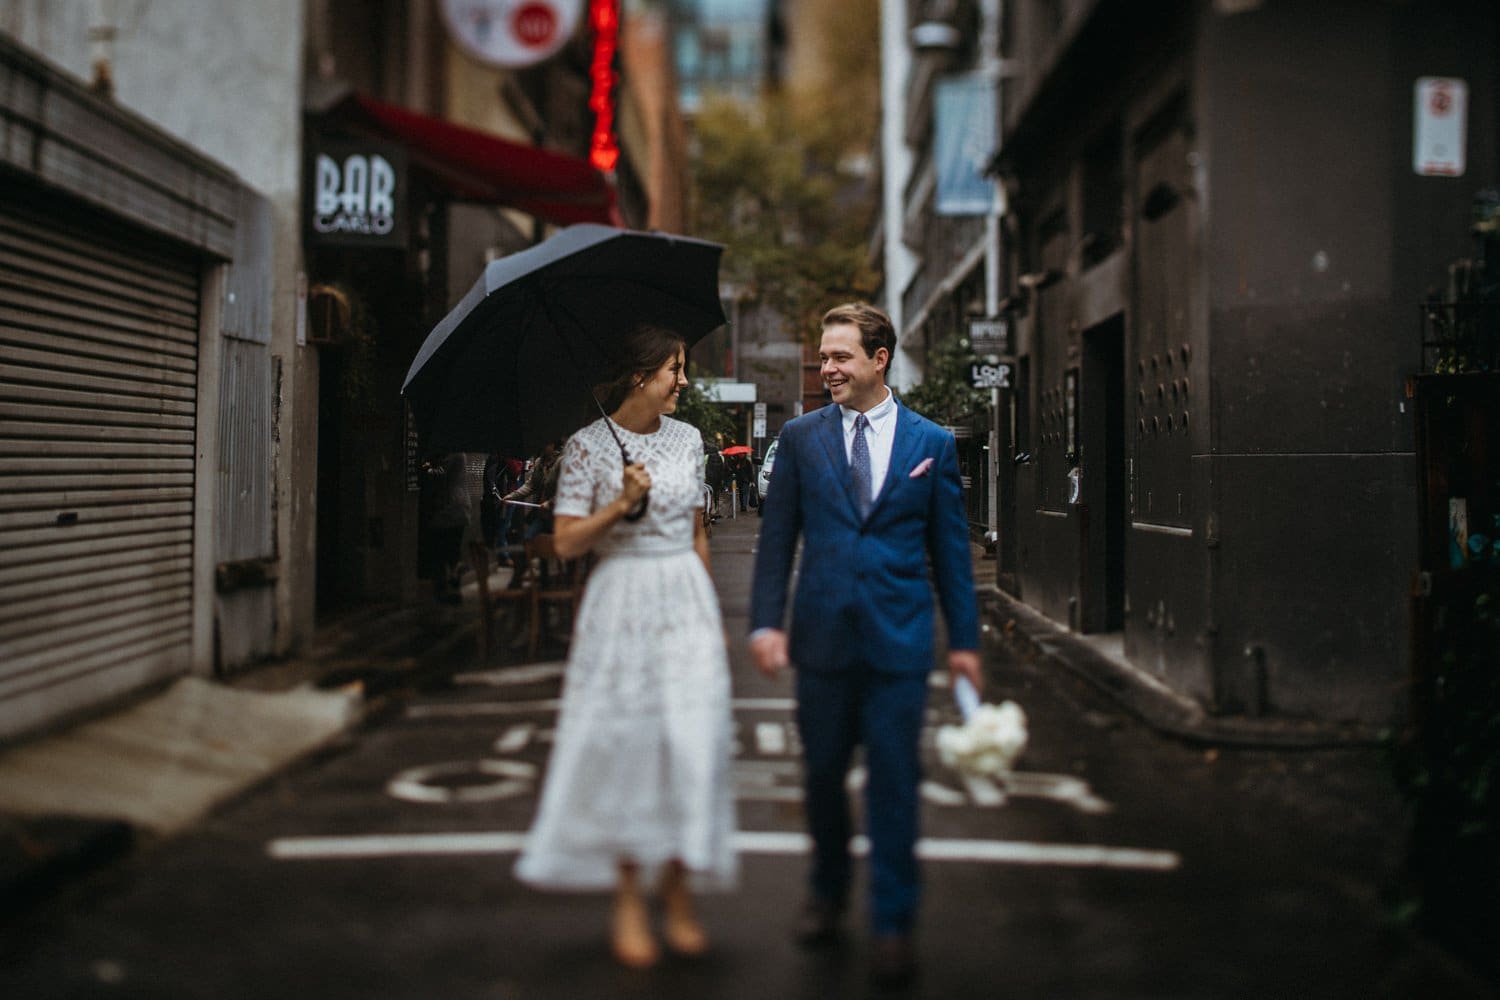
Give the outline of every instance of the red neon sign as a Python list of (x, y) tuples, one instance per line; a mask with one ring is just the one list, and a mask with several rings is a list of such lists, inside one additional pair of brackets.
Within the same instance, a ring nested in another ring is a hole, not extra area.
[(606, 172), (612, 171), (618, 162), (620, 151), (614, 135), (614, 86), (617, 81), (614, 64), (618, 41), (619, 23), (619, 0), (590, 0), (590, 25), (594, 32), (594, 46), (590, 72), (592, 87), (588, 106), (595, 115), (595, 123), (591, 140), (590, 161), (595, 167)]

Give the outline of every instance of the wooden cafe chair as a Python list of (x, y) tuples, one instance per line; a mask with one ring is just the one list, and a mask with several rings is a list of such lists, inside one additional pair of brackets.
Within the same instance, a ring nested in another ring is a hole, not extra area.
[(561, 559), (557, 553), (554, 536), (550, 534), (538, 534), (526, 543), (526, 562), (529, 567), (536, 567), (538, 572), (536, 583), (531, 589), (533, 603), (531, 610), (530, 657), (534, 660), (539, 649), (549, 607), (562, 607), (566, 613), (565, 620), (570, 630), (582, 595), (589, 564), (587, 557), (568, 560)]

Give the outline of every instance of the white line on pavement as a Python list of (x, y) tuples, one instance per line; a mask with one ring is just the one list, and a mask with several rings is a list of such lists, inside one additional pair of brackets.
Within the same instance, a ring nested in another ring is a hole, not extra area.
[(762, 722), (756, 724), (755, 730), (757, 747), (759, 753), (766, 756), (778, 756), (786, 753), (787, 743), (785, 731), (782, 725), (776, 722)]
[[(1173, 851), (1095, 845), (924, 838), (917, 843), (917, 856), (930, 861), (1120, 869), (1163, 872), (1178, 869), (1181, 857)], [(524, 846), (526, 834), (516, 832), (461, 833), (279, 838), (267, 844), (267, 854), (277, 860), (340, 860), (374, 858), (518, 853)], [(810, 850), (810, 838), (800, 833), (742, 831), (734, 835), (734, 846), (740, 854), (771, 855), (803, 855)], [(868, 840), (860, 835), (850, 843), (856, 854), (868, 853)]]
[(408, 707), (406, 713), (407, 718), (439, 718), (496, 716), (556, 712), (562, 703), (558, 698), (528, 701), (438, 704), (421, 704)]
[(494, 686), (505, 686), (522, 685), (560, 677), (564, 672), (565, 664), (561, 662), (548, 662), (502, 668), (491, 670), (460, 673), (454, 676), (455, 682), (461, 684), (480, 684)]
[[(409, 718), (437, 718), (502, 716), (557, 711), (562, 703), (557, 698), (526, 701), (437, 704), (421, 704), (408, 707), (405, 715)], [(732, 700), (732, 708), (736, 710), (767, 710), (790, 711), (795, 709), (795, 699), (759, 698), (748, 698)]]

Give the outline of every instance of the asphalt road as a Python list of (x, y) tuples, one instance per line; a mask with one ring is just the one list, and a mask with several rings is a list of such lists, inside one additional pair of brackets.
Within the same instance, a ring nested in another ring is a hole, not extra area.
[[(737, 893), (704, 898), (702, 910), (716, 944), (710, 956), (635, 973), (616, 968), (607, 953), (605, 897), (533, 893), (510, 876), (518, 840), (529, 824), (554, 722), (560, 663), (490, 668), (461, 664), (451, 682), (419, 693), (394, 712), (353, 732), (341, 745), (278, 776), (184, 835), (143, 849), (0, 929), (0, 996), (200, 998), (825, 998), (865, 993), (864, 935), (857, 920), (846, 948), (816, 955), (797, 950), (786, 931), (802, 895), (801, 813), (789, 681), (769, 682), (753, 673), (742, 646), (756, 518), (721, 523), (714, 537), (715, 575), (732, 637), (742, 880)], [(1401, 815), (1376, 753), (1360, 750), (1293, 752), (1206, 750), (1158, 737), (1076, 681), (989, 651), (987, 700), (1016, 699), (1029, 714), (1032, 740), (1012, 789), (967, 785), (930, 755), (924, 822), (926, 898), (919, 945), (923, 973), (908, 995), (935, 998), (1276, 998), (1473, 997), (1492, 995), (1443, 953), (1389, 924), (1380, 898), (1401, 845)], [(933, 688), (933, 725), (956, 718), (946, 691)]]

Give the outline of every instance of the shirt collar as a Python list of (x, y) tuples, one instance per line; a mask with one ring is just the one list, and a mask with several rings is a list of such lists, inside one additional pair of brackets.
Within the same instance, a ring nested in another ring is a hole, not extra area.
[[(864, 413), (870, 425), (870, 430), (876, 433), (881, 433), (887, 419), (895, 415), (896, 409), (894, 397), (889, 387), (886, 387), (886, 394), (884, 400)], [(843, 427), (846, 434), (852, 432), (856, 418), (859, 412), (851, 408), (840, 406), (841, 411)]]

